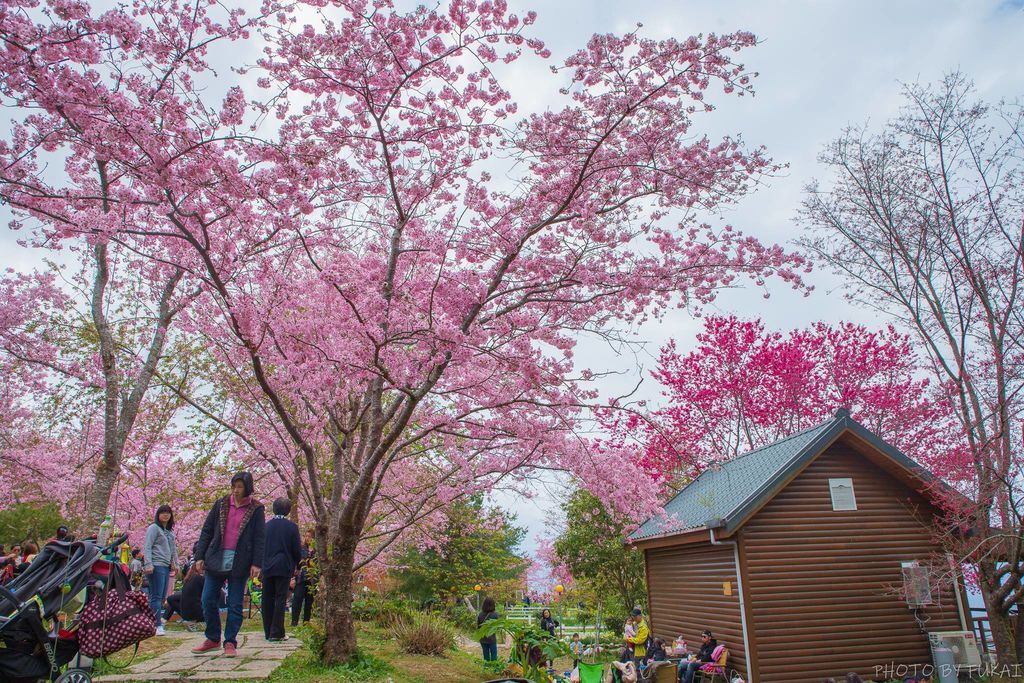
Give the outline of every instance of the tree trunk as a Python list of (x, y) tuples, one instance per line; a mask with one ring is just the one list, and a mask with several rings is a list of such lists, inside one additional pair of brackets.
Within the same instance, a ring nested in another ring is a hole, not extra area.
[(348, 534), (326, 554), (326, 560), (321, 568), (320, 589), (322, 593), (321, 602), (325, 634), (322, 662), (326, 665), (335, 665), (347, 662), (356, 654), (357, 644), (352, 612), (353, 592), (353, 573), (357, 536)]
[(1017, 646), (1019, 638), (1015, 636), (1013, 618), (1002, 608), (1002, 600), (995, 593), (999, 587), (999, 582), (995, 575), (996, 566), (994, 562), (985, 560), (978, 565), (980, 585), (990, 626), (992, 641), (996, 651), (996, 656), (1000, 666), (1004, 666), (1016, 664), (1024, 664), (1024, 654)]
[(298, 496), (297, 487), (291, 485), (286, 483), (286, 496), (291, 504), (291, 511), (288, 517), (299, 526), (301, 522), (299, 513)]
[[(99, 526), (107, 512), (113, 489), (120, 472), (120, 467), (110, 465), (105, 455), (100, 461), (95, 472), (93, 484), (89, 490), (86, 505), (85, 516), (82, 522), (84, 528), (80, 530), (81, 534), (86, 536), (98, 532)], [(114, 461), (119, 462), (119, 458)]]
[(1024, 636), (1021, 632), (1020, 606), (1018, 604), (1018, 613), (1015, 617), (1004, 606), (999, 605), (987, 608), (987, 615), (992, 631), (997, 660), (1001, 666), (1015, 665), (1024, 665)]
[(1014, 644), (1017, 658), (1015, 663), (1024, 663), (1024, 611), (1018, 605), (1018, 612), (1013, 622), (1015, 638)]
[[(117, 437), (119, 419), (120, 385), (116, 357), (116, 348), (105, 309), (106, 288), (109, 280), (107, 245), (101, 241), (94, 246), (95, 271), (91, 305), (91, 313), (99, 341), (99, 350), (104, 381), (103, 408), (104, 428), (102, 457), (97, 467), (86, 508), (86, 517), (83, 521), (88, 532), (97, 528), (106, 515), (112, 490), (120, 473), (122, 449)], [(105, 179), (105, 167), (100, 165), (101, 179)]]
[(992, 640), (995, 646), (998, 663), (1002, 666), (1020, 663), (1016, 650), (1016, 642), (1014, 636), (1010, 617), (998, 610), (988, 610), (988, 617), (991, 629)]

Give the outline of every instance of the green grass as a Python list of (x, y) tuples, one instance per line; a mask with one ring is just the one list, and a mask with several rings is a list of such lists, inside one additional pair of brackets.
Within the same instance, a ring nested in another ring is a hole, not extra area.
[[(357, 637), (360, 649), (360, 655), (347, 665), (324, 667), (307, 646), (289, 656), (268, 680), (272, 683), (288, 683), (300, 681), (312, 683), (357, 682), (364, 683), (389, 680), (397, 683), (476, 683), (494, 677), (484, 667), (480, 657), (458, 650), (451, 650), (444, 658), (404, 653), (385, 629), (361, 621), (357, 626)], [(311, 634), (300, 629), (294, 634), (308, 644)]]
[(303, 648), (284, 660), (268, 680), (278, 683), (304, 681), (353, 681), (368, 682), (384, 680), (396, 672), (394, 667), (383, 660), (360, 650), (356, 658), (344, 665), (332, 667), (322, 665), (308, 648)]

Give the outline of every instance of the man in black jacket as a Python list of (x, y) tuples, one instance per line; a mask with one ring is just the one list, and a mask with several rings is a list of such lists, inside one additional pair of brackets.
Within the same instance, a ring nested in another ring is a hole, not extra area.
[(702, 645), (694, 661), (681, 660), (677, 670), (679, 682), (683, 683), (691, 683), (694, 677), (696, 670), (701, 666), (713, 662), (713, 652), (717, 646), (717, 642), (714, 638), (710, 630), (704, 630), (701, 635), (702, 639)]
[(249, 472), (239, 472), (231, 478), (231, 494), (215, 502), (205, 521), (199, 538), (193, 548), (197, 569), (206, 571), (202, 597), (206, 629), (206, 640), (191, 651), (198, 654), (221, 649), (221, 623), (218, 605), (220, 591), (226, 581), (228, 588), (228, 613), (224, 628), (223, 652), (225, 656), (234, 657), (237, 653), (237, 634), (243, 622), (242, 604), (246, 580), (259, 576), (264, 554), (265, 527), (264, 506), (253, 497), (253, 481)]
[(291, 501), (287, 498), (282, 497), (275, 500), (273, 504), (274, 517), (266, 524), (265, 535), (265, 551), (262, 565), (263, 585), (262, 612), (264, 632), (267, 640), (273, 642), (281, 641), (285, 638), (284, 619), (289, 583), (301, 558), (301, 544), (298, 526), (287, 517), (291, 510)]

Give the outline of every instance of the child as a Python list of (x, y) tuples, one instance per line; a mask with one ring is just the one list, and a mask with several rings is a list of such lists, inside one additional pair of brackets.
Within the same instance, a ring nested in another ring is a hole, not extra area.
[(636, 625), (634, 621), (634, 617), (630, 616), (625, 620), (623, 637), (627, 642), (626, 647), (630, 653), (631, 658), (634, 648), (633, 644), (628, 643), (628, 639), (634, 638), (636, 635)]
[(665, 662), (668, 656), (665, 647), (665, 643), (663, 639), (659, 638), (654, 638), (652, 645), (647, 651), (644, 662), (641, 665), (639, 671), (639, 678), (646, 680), (651, 680), (653, 669), (657, 666), (656, 662)]
[[(634, 622), (634, 618), (632, 615), (627, 617), (624, 626), (623, 637), (625, 644), (618, 661), (621, 663), (633, 662), (634, 658), (634, 645), (628, 641), (630, 638), (634, 638), (636, 634), (636, 626)], [(626, 671), (616, 666), (613, 670), (613, 682), (620, 683), (629, 675)], [(635, 676), (635, 667), (633, 673)]]
[(573, 668), (578, 667), (579, 661), (582, 657), (583, 653), (583, 646), (578, 633), (573, 633), (570, 645), (570, 650), (574, 659)]
[(664, 639), (654, 637), (652, 647), (647, 652), (646, 657), (651, 661), (665, 661), (668, 657), (666, 652)]

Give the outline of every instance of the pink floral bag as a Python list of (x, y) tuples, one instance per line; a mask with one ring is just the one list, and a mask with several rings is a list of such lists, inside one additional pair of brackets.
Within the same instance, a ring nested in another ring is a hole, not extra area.
[(155, 635), (155, 620), (146, 595), (140, 591), (131, 590), (128, 580), (119, 568), (112, 566), (110, 574), (112, 584), (88, 602), (82, 612), (78, 634), (80, 650), (84, 655), (94, 658), (104, 657)]

